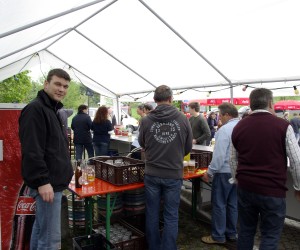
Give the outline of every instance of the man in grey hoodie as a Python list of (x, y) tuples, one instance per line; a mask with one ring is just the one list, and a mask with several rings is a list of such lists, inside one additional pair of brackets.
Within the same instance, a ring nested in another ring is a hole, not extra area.
[[(146, 199), (146, 234), (149, 250), (173, 250), (177, 249), (176, 242), (178, 231), (178, 211), (180, 200), (180, 194), (183, 177), (183, 158), (192, 150), (192, 134), (191, 127), (187, 118), (172, 105), (173, 98), (172, 91), (167, 85), (162, 85), (156, 88), (154, 95), (154, 100), (158, 106), (141, 120), (138, 142), (145, 150), (145, 158), (146, 162), (144, 179)], [(161, 200), (163, 201), (164, 210), (163, 214), (164, 218), (164, 229), (161, 239), (159, 229), (159, 216)]]

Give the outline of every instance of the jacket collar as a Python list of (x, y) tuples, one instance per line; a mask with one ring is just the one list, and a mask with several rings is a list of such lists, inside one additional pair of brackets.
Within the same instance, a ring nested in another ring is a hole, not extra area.
[(59, 108), (60, 110), (63, 106), (64, 105), (60, 102), (57, 102), (51, 99), (44, 90), (41, 90), (39, 91), (37, 96), (45, 103), (45, 105), (55, 110), (56, 112)]

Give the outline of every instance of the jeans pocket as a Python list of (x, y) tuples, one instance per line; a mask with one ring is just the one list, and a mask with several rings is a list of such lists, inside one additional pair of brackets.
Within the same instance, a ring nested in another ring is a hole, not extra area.
[(38, 192), (37, 189), (35, 189), (29, 188), (29, 196), (33, 198), (34, 200), (39, 194)]

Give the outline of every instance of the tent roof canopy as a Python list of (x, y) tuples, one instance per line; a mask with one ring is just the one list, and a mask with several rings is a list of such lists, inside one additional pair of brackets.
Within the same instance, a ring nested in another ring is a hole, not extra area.
[[(299, 86), (300, 78), (298, 67), (300, 35), (297, 31), (300, 20), (298, 13), (300, 5), (299, 1), (256, 0), (246, 1), (230, 0), (226, 1), (218, 0), (211, 1), (193, 0), (188, 1), (170, 0), (78, 0), (70, 1), (6, 0), (0, 2), (0, 16), (5, 22), (0, 22), (0, 81), (27, 69), (45, 74), (51, 68), (60, 67), (68, 70), (73, 78), (95, 91), (112, 98), (118, 97), (125, 100), (148, 99), (155, 88), (161, 84), (165, 84), (178, 91), (178, 99), (185, 99), (183, 92), (190, 98), (202, 98), (208, 91), (217, 95), (211, 97), (227, 97), (231, 95), (241, 97), (248, 96), (249, 92), (239, 92), (237, 86), (251, 84), (255, 86), (270, 83), (268, 86), (275, 88), (285, 87), (291, 96), (293, 86)], [(284, 92), (281, 88), (280, 93)]]

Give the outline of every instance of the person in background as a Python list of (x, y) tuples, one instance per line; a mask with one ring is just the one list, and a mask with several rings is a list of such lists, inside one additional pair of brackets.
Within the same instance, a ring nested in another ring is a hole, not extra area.
[(111, 121), (108, 118), (108, 108), (104, 106), (100, 106), (97, 111), (94, 119), (92, 123), (92, 130), (94, 134), (93, 139), (93, 143), (95, 151), (95, 155), (98, 156), (107, 156), (108, 154), (109, 147), (110, 141), (110, 133), (112, 132), (113, 128)]
[(251, 110), (249, 109), (247, 110), (242, 114), (241, 119), (244, 119), (245, 118), (251, 114)]
[[(148, 104), (142, 104), (137, 107), (137, 114), (141, 116), (141, 119), (146, 116), (149, 112), (153, 110), (153, 109), (152, 105)], [(131, 145), (131, 151), (132, 151), (137, 148), (141, 148), (140, 147), (138, 140), (139, 130), (139, 126), (138, 126), (135, 139), (133, 141)], [(131, 155), (132, 158), (141, 160), (141, 151), (139, 150), (134, 152)]]
[(203, 116), (199, 114), (200, 108), (200, 104), (197, 102), (191, 102), (189, 105), (189, 109), (191, 116), (189, 119), (193, 134), (193, 144), (204, 145), (206, 145), (206, 142), (210, 140), (211, 136), (210, 130), (208, 126), (207, 122)]
[(58, 115), (61, 121), (63, 127), (65, 131), (65, 135), (66, 134), (68, 138), (71, 135), (70, 131), (71, 132), (68, 126), (68, 117), (70, 117), (73, 113), (73, 109), (68, 109), (62, 108), (58, 110)]
[(283, 119), (287, 121), (288, 123), (289, 121), (289, 113), (287, 112), (285, 112), (283, 116)]
[(117, 126), (117, 122), (116, 117), (113, 111), (112, 107), (107, 107), (108, 109), (108, 118), (111, 122), (113, 127), (113, 129), (116, 124)]
[[(192, 149), (192, 133), (190, 125), (186, 117), (172, 105), (173, 98), (172, 91), (169, 87), (165, 85), (158, 86), (154, 93), (154, 100), (158, 106), (146, 116), (141, 121), (138, 141), (145, 151), (145, 156), (146, 160), (144, 182), (145, 186), (146, 208), (146, 235), (149, 250), (172, 250), (177, 249), (176, 242), (178, 231), (178, 212), (180, 200), (180, 194), (183, 181), (183, 159)], [(164, 229), (161, 237), (160, 235), (159, 226), (159, 219), (161, 199), (163, 200), (163, 205)]]
[(95, 157), (94, 156), (94, 150), (92, 142), (91, 130), (92, 126), (92, 121), (89, 115), (88, 114), (88, 106), (83, 104), (78, 107), (78, 111), (77, 115), (74, 116), (72, 120), (71, 127), (74, 132), (73, 142), (75, 147), (75, 156), (76, 160), (81, 160), (84, 152), (84, 149), (86, 149), (89, 158)]
[(296, 139), (297, 143), (299, 142), (299, 135), (300, 123), (300, 119), (297, 113), (295, 113), (294, 112), (293, 117), (290, 121), (290, 123), (293, 129)]
[(300, 151), (292, 128), (288, 122), (280, 118), (275, 116), (272, 91), (264, 88), (257, 88), (252, 91), (250, 95), (250, 105), (252, 112), (247, 118), (240, 120), (233, 130), (232, 135), (232, 142), (230, 163), (233, 178), (230, 182), (237, 182), (238, 190), (238, 203), (239, 225), (237, 249), (253, 250), (255, 235), (258, 223), (260, 221), (261, 240), (259, 249), (267, 250), (270, 249), (277, 249), (285, 219), (286, 211), (286, 193), (287, 189), (286, 185), (287, 175), (287, 156), (290, 163), (289, 169), (292, 176), (295, 193), (296, 198), (300, 201)]
[(153, 106), (150, 104), (146, 103), (145, 105), (144, 103), (144, 114), (146, 115), (150, 113), (153, 109)]
[(222, 244), (226, 242), (226, 239), (230, 241), (236, 241), (236, 236), (237, 232), (236, 229), (238, 216), (237, 207), (237, 189), (236, 184), (229, 183), (229, 179), (231, 179), (231, 171), (229, 163), (231, 138), (232, 131), (238, 122), (239, 120), (238, 115), (238, 111), (234, 105), (230, 103), (224, 103), (219, 106), (219, 118), (222, 122), (223, 125), (216, 135), (216, 142), (214, 148), (213, 157), (206, 173), (204, 174), (203, 179), (205, 182), (209, 182), (212, 177), (212, 191), (211, 195), (212, 209), (212, 224), (211, 222), (212, 230), (211, 235), (203, 237), (201, 239), (204, 243), (211, 244)]
[(144, 111), (144, 104), (140, 104), (139, 106), (138, 104), (137, 111), (136, 109), (137, 114), (141, 117), (139, 121), (140, 124), (141, 119), (146, 115)]
[(22, 175), (25, 183), (30, 189), (30, 195), (34, 198), (36, 202), (35, 221), (33, 227), (31, 236), (30, 249), (60, 249), (61, 243), (61, 203), (63, 190), (67, 188), (73, 175), (73, 171), (68, 151), (68, 141), (56, 110), (63, 108), (61, 101), (66, 96), (71, 79), (67, 72), (61, 69), (50, 70), (44, 83), (44, 89), (39, 91), (36, 98), (27, 105), (22, 111), (19, 120), (19, 136), (21, 144), (22, 162)]
[(207, 120), (208, 125), (211, 133), (211, 137), (210, 140), (207, 140), (207, 145), (209, 145), (212, 138), (216, 137), (215, 136), (217, 125), (216, 113), (214, 112), (210, 112), (208, 117)]

